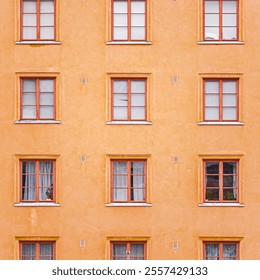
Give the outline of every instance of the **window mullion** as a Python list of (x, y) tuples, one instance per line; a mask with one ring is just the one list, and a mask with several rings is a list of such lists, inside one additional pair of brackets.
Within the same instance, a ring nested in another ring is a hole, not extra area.
[(127, 30), (128, 34), (127, 37), (129, 42), (130, 41), (132, 40), (131, 35), (131, 0), (128, 0), (128, 32)]
[(223, 202), (223, 179), (224, 179), (223, 176), (224, 178), (223, 171), (223, 161), (220, 161), (219, 164), (219, 188), (220, 198), (220, 202)]
[(37, 40), (40, 40), (40, 0), (37, 0), (36, 13), (37, 13), (36, 17), (37, 15)]
[(223, 11), (222, 0), (220, 0), (219, 7), (219, 34), (220, 32), (219, 37), (219, 38), (222, 42), (223, 38), (223, 33), (222, 29), (223, 23), (222, 25), (223, 15)]
[(40, 164), (38, 160), (36, 162), (36, 179), (35, 177), (36, 181), (36, 201), (39, 202), (39, 182), (40, 178), (39, 174), (40, 170), (39, 166)]
[(223, 91), (223, 81), (221, 78), (219, 81), (219, 121), (222, 121), (223, 119), (223, 95), (222, 97)]
[(36, 79), (36, 119), (40, 119), (40, 79)]
[(127, 181), (128, 179), (127, 186), (127, 201), (130, 202), (131, 202), (131, 161), (127, 161), (127, 177), (128, 175)]

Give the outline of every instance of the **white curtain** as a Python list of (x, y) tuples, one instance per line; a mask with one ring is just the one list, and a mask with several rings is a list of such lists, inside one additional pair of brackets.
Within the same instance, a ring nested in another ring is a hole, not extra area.
[(51, 243), (44, 243), (40, 244), (40, 254), (39, 259), (42, 260), (53, 260), (53, 244)]
[(206, 259), (209, 260), (219, 260), (219, 244), (208, 244), (204, 245), (206, 246)]
[(235, 244), (223, 244), (223, 260), (235, 260), (237, 255), (237, 245)]
[(127, 254), (126, 255), (127, 249), (127, 248), (126, 244), (113, 244), (113, 259), (116, 260), (126, 260)]
[(34, 161), (23, 161), (22, 164), (22, 200), (29, 201), (31, 201), (36, 200), (36, 162)]
[(131, 200), (136, 201), (144, 201), (144, 162), (131, 162)]
[(40, 165), (39, 184), (39, 199), (42, 200), (53, 199), (53, 162), (51, 161), (42, 161), (41, 163), (40, 161)]
[(131, 244), (130, 249), (130, 259), (133, 260), (143, 260), (144, 258), (144, 244)]
[(40, 82), (40, 119), (53, 119), (54, 117), (54, 80), (52, 79), (41, 79)]
[(22, 260), (35, 260), (36, 258), (36, 244), (28, 243), (29, 244), (23, 243), (22, 246), (22, 253), (21, 251), (22, 256)]
[(127, 201), (127, 162), (114, 162), (113, 164), (114, 180), (113, 184), (114, 190), (114, 198), (113, 196), (114, 201)]

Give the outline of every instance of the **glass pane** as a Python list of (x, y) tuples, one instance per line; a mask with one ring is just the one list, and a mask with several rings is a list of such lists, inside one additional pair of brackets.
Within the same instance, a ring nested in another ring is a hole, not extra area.
[(132, 187), (137, 188), (144, 188), (144, 176), (138, 176), (134, 175), (136, 176), (132, 176)]
[(36, 258), (36, 245), (34, 244), (22, 244), (22, 259), (25, 260), (35, 260)]
[(219, 108), (206, 108), (205, 111), (205, 120), (219, 120)]
[(32, 26), (34, 27), (35, 26), (36, 28), (37, 24), (37, 19), (35, 14), (25, 14), (23, 17), (23, 26)]
[(209, 27), (210, 26), (215, 26), (213, 27), (219, 26), (219, 15), (217, 14), (218, 15), (214, 14), (206, 14), (205, 17), (205, 26)]
[(226, 14), (224, 15), (223, 16), (223, 26), (236, 26), (237, 24), (237, 19), (235, 14)]
[(237, 253), (237, 245), (235, 244), (223, 244), (223, 260), (226, 257), (236, 257)]
[(131, 27), (131, 39), (134, 40), (144, 40), (145, 38), (145, 27)]
[(219, 38), (219, 28), (213, 27), (205, 27), (205, 40), (218, 40)]
[(206, 162), (206, 174), (219, 174), (219, 162)]
[(219, 13), (219, 1), (205, 1), (205, 12), (208, 13)]
[(136, 80), (132, 80), (134, 81), (131, 81), (131, 93), (145, 93), (145, 81)]
[(222, 88), (223, 86), (223, 93), (236, 93), (237, 91), (237, 82), (235, 81), (223, 81)]
[(223, 192), (223, 200), (227, 200), (232, 201), (237, 200), (237, 190), (235, 189), (224, 189)]
[(127, 93), (128, 91), (128, 84), (126, 80), (120, 80), (122, 81), (116, 80), (118, 81), (114, 81), (113, 86), (114, 88), (113, 89), (114, 93)]
[(114, 13), (127, 13), (127, 0), (123, 1), (114, 1)]
[(36, 13), (36, 0), (23, 0), (23, 12), (26, 13)]
[(236, 95), (232, 94), (224, 94), (223, 97), (223, 107), (228, 106), (236, 106), (237, 104), (237, 99)]
[(23, 92), (34, 92), (35, 94), (36, 90), (36, 81), (34, 80), (23, 80)]
[(54, 105), (54, 102), (53, 93), (41, 93), (40, 96), (40, 105)]
[(206, 189), (206, 200), (211, 201), (219, 201), (219, 190), (217, 189)]
[(143, 260), (144, 258), (144, 245), (142, 244), (131, 244), (130, 249), (130, 259), (133, 260)]
[(127, 120), (128, 118), (128, 108), (126, 107), (114, 107), (114, 116), (113, 116), (115, 120)]
[(37, 32), (36, 27), (23, 27), (23, 39), (36, 39), (37, 37)]
[(127, 40), (127, 27), (114, 27), (114, 39), (117, 40)]
[(114, 175), (114, 188), (117, 189), (123, 188), (127, 188), (127, 176), (121, 175)]
[(131, 1), (131, 13), (145, 13), (145, 1)]
[(143, 94), (133, 94), (131, 97), (131, 106), (145, 106), (145, 95)]
[(127, 174), (127, 162), (113, 162), (113, 168), (114, 170), (113, 169), (114, 174)]
[(44, 80), (40, 80), (40, 92), (53, 92), (54, 90), (54, 80), (48, 80), (42, 79)]
[(207, 94), (205, 97), (205, 105), (208, 106), (219, 106), (219, 95), (217, 94)]
[(131, 120), (144, 120), (145, 118), (145, 108), (143, 107), (132, 107), (131, 110)]
[(40, 106), (40, 119), (53, 119), (54, 117), (54, 107), (52, 106)]
[(211, 187), (218, 188), (219, 186), (219, 176), (213, 176), (211, 175), (209, 176), (210, 175), (206, 176), (206, 186), (207, 188)]
[(237, 1), (223, 1), (222, 5), (223, 9), (223, 13), (236, 13), (236, 9)]
[(113, 244), (113, 259), (116, 260), (126, 259), (126, 253), (127, 249), (126, 244)]
[(236, 40), (237, 38), (237, 28), (235, 27), (224, 27), (223, 30), (223, 39), (226, 40)]
[(114, 17), (114, 26), (121, 26), (126, 27), (128, 24), (128, 19), (127, 14), (115, 14)]
[(114, 94), (114, 106), (120, 106), (127, 107), (128, 101), (128, 95), (126, 94)]
[(22, 118), (25, 119), (36, 119), (36, 106), (23, 106), (22, 111)]
[(131, 17), (131, 26), (145, 26), (145, 15), (141, 14), (132, 14)]
[(217, 81), (206, 81), (205, 84), (205, 93), (219, 93), (219, 82)]
[(40, 26), (54, 26), (54, 15), (52, 14), (41, 14), (40, 17)]
[(237, 184), (236, 179), (238, 177), (234, 176), (227, 176), (227, 175), (223, 177), (223, 187), (236, 187)]
[(40, 260), (52, 260), (53, 258), (53, 244), (40, 244)]
[(40, 3), (40, 12), (43, 13), (54, 13), (54, 0), (41, 0)]
[(236, 108), (223, 108), (223, 120), (227, 120), (226, 121), (228, 120), (233, 121), (237, 119), (237, 112)]
[(131, 165), (131, 173), (134, 174), (144, 174), (144, 170), (145, 164), (144, 162), (132, 162)]
[(23, 93), (22, 100), (22, 104), (25, 105), (36, 105), (36, 95), (33, 93)]
[(40, 30), (40, 39), (54, 39), (54, 27), (41, 27)]
[(205, 245), (206, 247), (206, 259), (217, 260), (219, 259), (219, 245), (217, 244), (207, 244)]
[(224, 162), (223, 165), (223, 173), (226, 174), (236, 174), (237, 172), (237, 163), (235, 162)]
[(127, 201), (127, 189), (114, 189), (113, 197), (113, 201)]

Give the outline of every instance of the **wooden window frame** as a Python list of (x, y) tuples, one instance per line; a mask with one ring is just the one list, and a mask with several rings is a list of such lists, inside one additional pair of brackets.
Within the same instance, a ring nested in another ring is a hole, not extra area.
[[(35, 0), (36, 2), (36, 15), (37, 23), (36, 30), (37, 30), (36, 34), (36, 38), (24, 39), (23, 36), (23, 13), (23, 4), (24, 0), (20, 0), (20, 33), (21, 41), (56, 41), (56, 35), (57, 37), (56, 30), (56, 19), (57, 15), (56, 2), (58, 0), (53, 0), (54, 4), (54, 27), (53, 25), (54, 33), (54, 38), (45, 39), (41, 39), (40, 36), (40, 4), (41, 0)], [(51, 25), (50, 27), (52, 27)]]
[(43, 244), (51, 244), (53, 245), (52, 260), (55, 260), (56, 258), (56, 242), (54, 241), (49, 241), (45, 240), (47, 241), (20, 241), (19, 244), (19, 259), (22, 260), (23, 260), (22, 249), (23, 244), (35, 244), (36, 246), (36, 253), (35, 260), (40, 260), (40, 245)]
[(110, 244), (110, 259), (113, 260), (115, 256), (113, 252), (113, 245), (116, 244), (121, 244), (126, 245), (126, 260), (131, 260), (131, 255), (130, 248), (132, 244), (142, 244), (144, 247), (144, 253), (143, 260), (147, 260), (147, 242), (145, 241), (111, 241)]
[(145, 38), (143, 39), (131, 39), (131, 2), (137, 2), (140, 0), (122, 0), (127, 2), (127, 15), (128, 20), (127, 29), (127, 39), (114, 39), (114, 19), (113, 21), (114, 15), (114, 2), (119, 1), (121, 0), (111, 0), (111, 33), (112, 41), (119, 42), (143, 42), (147, 41), (148, 34), (147, 30), (148, 26), (148, 8), (147, 1), (149, 0), (141, 0), (145, 2)]
[[(147, 201), (147, 159), (111, 159), (110, 162), (111, 166), (110, 167), (111, 172), (110, 177), (110, 197), (111, 203), (146, 203)], [(127, 200), (121, 200), (123, 201), (116, 200), (115, 201), (113, 197), (114, 197), (113, 193), (114, 189), (114, 183), (113, 185), (114, 179), (114, 162), (126, 162), (127, 164)], [(142, 174), (144, 178), (144, 200), (132, 200), (131, 197), (131, 176), (132, 178), (131, 169), (131, 163), (134, 162), (143, 162), (144, 164), (144, 174)]]
[[(20, 180), (19, 187), (20, 197), (19, 201), (23, 203), (29, 203), (36, 202), (40, 203), (49, 202), (55, 202), (56, 200), (56, 160), (47, 158), (41, 159), (34, 159), (26, 158), (24, 159), (20, 159), (19, 166), (19, 178), (20, 176), (19, 182)], [(22, 196), (23, 192), (23, 187), (22, 183), (23, 183), (22, 177), (23, 175), (22, 170), (22, 166), (23, 162), (35, 162), (36, 166), (35, 173), (35, 181), (36, 179), (35, 186), (35, 191), (36, 195), (35, 200), (24, 200)], [(53, 184), (51, 192), (51, 197), (47, 200), (48, 199), (42, 200), (40, 200), (39, 196), (39, 192), (40, 186), (39, 186), (40, 166), (40, 162), (46, 162), (44, 161), (52, 162), (53, 164), (53, 169), (52, 178)]]
[(235, 42), (239, 41), (240, 29), (240, 5), (239, 0), (228, 0), (231, 1), (236, 1), (236, 23), (237, 21), (236, 30), (236, 39), (223, 39), (223, 33), (222, 29), (223, 25), (223, 12), (222, 7), (223, 1), (229, 1), (227, 0), (216, 0), (219, 1), (219, 26), (217, 26), (215, 27), (219, 29), (219, 39), (207, 39), (205, 35), (206, 35), (205, 28), (206, 30), (205, 21), (206, 14), (205, 9), (205, 1), (210, 1), (208, 0), (203, 0), (203, 41), (207, 41), (220, 42), (227, 42), (231, 41), (232, 43), (233, 41)]
[[(240, 113), (239, 110), (240, 105), (239, 102), (239, 78), (205, 78), (207, 77), (203, 78), (203, 121), (208, 122), (238, 122)], [(219, 110), (219, 118), (215, 120), (211, 120), (206, 119), (206, 107), (207, 109), (206, 102), (206, 92), (205, 88), (206, 86), (206, 82), (210, 82), (211, 81), (215, 81), (219, 82), (219, 91), (218, 95), (219, 99), (219, 106), (211, 106), (208, 108), (218, 108)], [(222, 86), (224, 81), (235, 81), (236, 83), (236, 107), (232, 106), (223, 106), (223, 88)], [(223, 120), (223, 109), (225, 108), (236, 108), (236, 119), (228, 120)]]
[(203, 259), (205, 260), (207, 259), (206, 252), (206, 245), (208, 244), (212, 244), (219, 245), (219, 260), (223, 260), (223, 245), (226, 244), (236, 244), (236, 257), (235, 255), (236, 260), (239, 260), (239, 256), (240, 252), (239, 253), (240, 246), (240, 242), (236, 241), (204, 241), (203, 244)]
[[(238, 203), (240, 199), (240, 194), (239, 173), (239, 160), (237, 159), (216, 159), (212, 158), (214, 159), (204, 159), (203, 162), (203, 202), (208, 203)], [(237, 190), (237, 195), (236, 200), (224, 200), (223, 195), (224, 188), (223, 185), (223, 180), (224, 176), (236, 176), (236, 187), (231, 188)], [(215, 188), (209, 188), (212, 189), (218, 189), (219, 191), (219, 200), (210, 200), (206, 198), (206, 189), (207, 191), (206, 182), (206, 177), (209, 176), (209, 175), (214, 176), (219, 176), (219, 186)], [(225, 162), (235, 162), (236, 164), (236, 174), (223, 174), (223, 163)], [(218, 162), (219, 164), (219, 174), (210, 174), (208, 175), (206, 172), (206, 163), (208, 163), (209, 162)]]
[[(136, 122), (143, 121), (147, 121), (147, 79), (146, 77), (142, 78), (141, 77), (131, 78), (123, 78), (117, 77), (119, 78), (114, 77), (112, 78), (111, 79), (111, 121), (138, 121)], [(145, 105), (140, 107), (144, 107), (144, 118), (142, 119), (132, 119), (131, 114), (131, 108), (133, 107), (137, 107), (139, 106), (131, 106), (131, 94), (132, 96), (131, 89), (131, 81), (144, 81), (145, 85)], [(117, 81), (127, 81), (127, 93), (128, 97), (127, 110), (127, 118), (125, 119), (115, 119), (114, 116), (114, 91), (114, 82)]]
[[(28, 76), (24, 77), (20, 77), (20, 120), (29, 120), (33, 121), (42, 120), (48, 120), (53, 121), (51, 120), (56, 120), (56, 86), (57, 88), (56, 81), (56, 77), (51, 77), (53, 76), (47, 77), (37, 77), (31, 76), (33, 77)], [(44, 105), (40, 105), (40, 81), (42, 80), (53, 80), (54, 82), (53, 101), (53, 118), (40, 118), (40, 110), (41, 106), (46, 106)], [(36, 110), (36, 118), (23, 118), (23, 81), (25, 81), (26, 80), (35, 80), (36, 84), (36, 106), (35, 104)]]

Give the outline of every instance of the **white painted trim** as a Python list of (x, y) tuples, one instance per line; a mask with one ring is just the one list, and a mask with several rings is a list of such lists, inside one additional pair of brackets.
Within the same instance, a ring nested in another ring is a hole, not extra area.
[(57, 120), (17, 120), (13, 122), (16, 124), (61, 124), (61, 121)]
[(104, 206), (111, 207), (150, 207), (153, 205), (149, 203), (108, 203)]
[(16, 207), (35, 207), (33, 206), (40, 207), (60, 207), (60, 204), (53, 202), (20, 202), (22, 203), (17, 203), (13, 205)]
[(241, 203), (201, 203), (197, 205), (200, 207), (245, 207), (245, 204)]
[(246, 43), (242, 41), (199, 41), (198, 44), (201, 45), (243, 45)]
[(152, 125), (152, 122), (144, 121), (109, 121), (105, 123), (108, 125)]
[(18, 45), (60, 45), (63, 44), (59, 41), (16, 41), (15, 44)]
[(204, 121), (202, 122), (198, 122), (198, 125), (222, 125), (220, 126), (226, 125), (241, 126), (245, 125), (244, 124), (244, 122), (217, 122), (211, 121), (213, 122), (208, 121)]
[(152, 45), (152, 42), (150, 41), (110, 41), (105, 43), (108, 45)]

